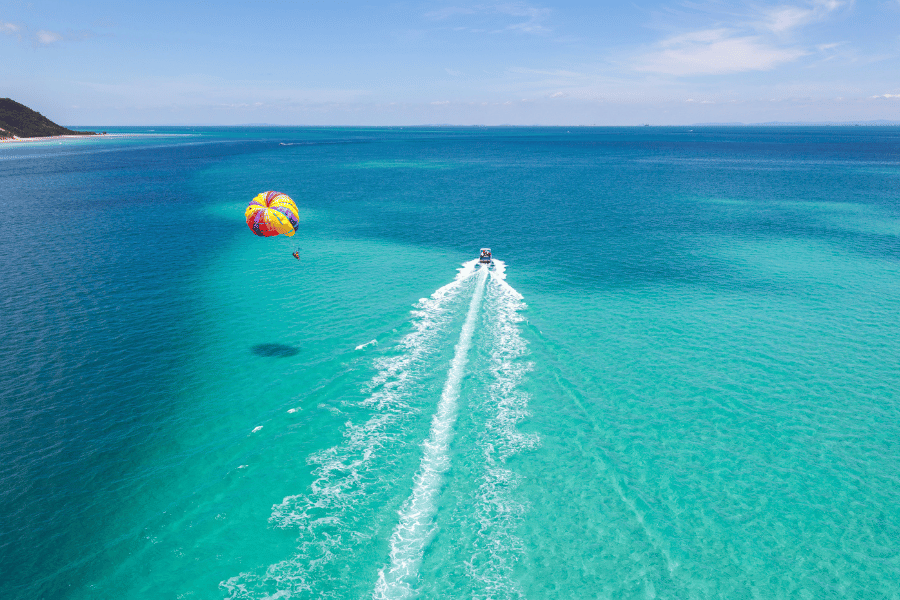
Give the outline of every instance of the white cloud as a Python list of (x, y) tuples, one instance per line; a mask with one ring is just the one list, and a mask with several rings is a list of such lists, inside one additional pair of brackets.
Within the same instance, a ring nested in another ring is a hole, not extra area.
[(498, 12), (516, 17), (526, 17), (528, 20), (508, 25), (506, 29), (513, 30), (517, 30), (530, 33), (541, 32), (549, 32), (550, 29), (541, 24), (551, 13), (551, 9), (538, 8), (517, 4), (512, 5), (503, 5), (498, 8)]
[[(499, 24), (493, 22), (488, 26), (481, 22), (478, 27), (454, 27), (455, 30), (474, 32), (486, 32), (497, 33), (503, 31), (519, 31), (527, 33), (546, 33), (551, 30), (543, 24), (553, 11), (551, 9), (535, 7), (522, 2), (512, 2), (508, 3), (482, 4), (447, 7), (426, 13), (424, 17), (439, 21), (457, 18), (477, 18), (481, 21), (488, 20), (496, 21), (497, 17), (505, 17), (507, 22)], [(509, 17), (515, 18), (515, 22), (509, 23)]]
[(722, 15), (706, 15), (715, 25), (707, 28), (670, 36), (660, 41), (651, 49), (636, 58), (634, 67), (637, 71), (661, 73), (678, 76), (723, 74), (750, 71), (768, 71), (782, 64), (794, 61), (815, 51), (822, 52), (834, 49), (840, 43), (830, 43), (807, 46), (796, 43), (796, 35), (802, 27), (824, 19), (836, 10), (848, 4), (846, 0), (810, 0), (796, 5), (782, 5), (756, 8), (738, 15), (728, 15), (730, 22), (723, 25)]
[(450, 103), (450, 101), (433, 101), (429, 104), (434, 105), (449, 105)]
[(895, 98), (900, 98), (900, 94), (885, 94), (881, 95), (877, 95), (871, 97), (874, 99), (881, 98), (888, 98), (886, 99)]
[(807, 23), (811, 20), (813, 11), (796, 7), (779, 7), (770, 11), (764, 24), (765, 28), (777, 33), (785, 32)]
[(80, 31), (70, 31), (63, 33), (42, 29), (39, 30), (34, 33), (28, 33), (29, 27), (7, 22), (0, 21), (0, 33), (16, 36), (21, 41), (25, 37), (30, 40), (34, 45), (49, 45), (64, 41), (78, 41), (90, 38), (95, 36), (94, 32), (84, 30)]
[(759, 24), (762, 28), (779, 34), (788, 32), (799, 27), (824, 19), (828, 15), (848, 3), (837, 0), (816, 0), (804, 6), (779, 6), (763, 10), (763, 19)]
[(47, 45), (57, 42), (63, 39), (63, 36), (60, 34), (55, 32), (44, 30), (39, 30), (36, 34), (36, 38), (38, 42), (42, 44)]
[(671, 37), (657, 44), (657, 50), (639, 58), (636, 70), (674, 75), (696, 75), (732, 73), (755, 70), (763, 71), (771, 69), (782, 63), (789, 62), (808, 54), (805, 49), (794, 47), (780, 48), (768, 43), (759, 36), (746, 35), (742, 36), (729, 29), (709, 29)]

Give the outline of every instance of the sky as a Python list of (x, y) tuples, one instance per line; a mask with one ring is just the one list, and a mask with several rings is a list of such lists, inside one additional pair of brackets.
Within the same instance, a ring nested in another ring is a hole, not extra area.
[(10, 97), (65, 125), (406, 125), (429, 124), (486, 125), (609, 125), (847, 121), (900, 120), (900, 0), (672, 1), (574, 2), (559, 0), (524, 2), (394, 2), (247, 0), (240, 1), (0, 0), (0, 97)]

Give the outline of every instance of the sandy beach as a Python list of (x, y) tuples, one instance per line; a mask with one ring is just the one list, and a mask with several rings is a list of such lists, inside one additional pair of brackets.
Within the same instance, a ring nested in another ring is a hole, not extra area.
[(67, 139), (92, 137), (121, 137), (121, 135), (111, 134), (86, 134), (82, 135), (73, 135), (51, 136), (40, 137), (18, 138), (20, 137), (4, 138), (0, 139), (0, 143), (17, 143), (24, 142), (47, 141), (60, 140)]
[(121, 138), (146, 137), (156, 135), (160, 136), (181, 135), (191, 135), (189, 134), (159, 134), (137, 133), (103, 133), (105, 134), (82, 135), (67, 135), (21, 138), (17, 137), (0, 139), (0, 143), (15, 143), (38, 142), (50, 142), (60, 140), (90, 139), (103, 138)]

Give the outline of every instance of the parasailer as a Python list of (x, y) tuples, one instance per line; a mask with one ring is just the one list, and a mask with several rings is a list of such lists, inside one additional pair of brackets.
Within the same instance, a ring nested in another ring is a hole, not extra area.
[[(245, 218), (248, 226), (257, 236), (268, 237), (280, 235), (290, 237), (295, 234), (299, 222), (299, 218), (297, 206), (290, 197), (285, 194), (274, 191), (269, 191), (257, 195), (250, 203), (245, 211)], [(299, 261), (299, 249), (291, 254)]]

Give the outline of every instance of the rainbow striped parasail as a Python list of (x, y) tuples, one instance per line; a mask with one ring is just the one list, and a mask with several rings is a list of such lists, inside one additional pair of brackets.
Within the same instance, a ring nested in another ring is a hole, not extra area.
[(245, 218), (248, 226), (256, 235), (266, 237), (275, 236), (280, 234), (290, 237), (295, 234), (299, 221), (298, 209), (293, 200), (285, 194), (274, 191), (269, 191), (258, 194), (249, 204), (245, 212)]

